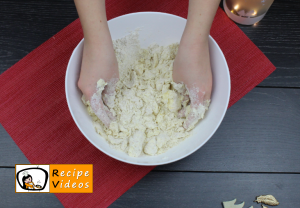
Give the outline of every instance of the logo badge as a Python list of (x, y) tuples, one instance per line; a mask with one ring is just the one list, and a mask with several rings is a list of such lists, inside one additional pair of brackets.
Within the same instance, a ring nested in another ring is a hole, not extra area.
[(34, 164), (15, 164), (15, 181), (16, 193), (34, 193), (38, 192), (53, 193), (93, 193), (93, 164), (39, 164), (41, 165)]
[(16, 191), (17, 193), (32, 192), (48, 192), (50, 191), (49, 180), (49, 169), (50, 169), (49, 165), (17, 165), (15, 166), (16, 174)]

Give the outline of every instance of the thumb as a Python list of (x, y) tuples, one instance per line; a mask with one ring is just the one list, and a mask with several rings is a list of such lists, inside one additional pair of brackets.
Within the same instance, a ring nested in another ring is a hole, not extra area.
[(191, 108), (195, 108), (199, 106), (200, 104), (204, 104), (204, 98), (206, 94), (206, 92), (202, 89), (201, 89), (197, 86), (195, 85), (190, 86), (192, 87), (187, 87), (188, 93), (189, 95)]
[(91, 107), (95, 114), (103, 123), (106, 127), (110, 127), (109, 126), (111, 122), (111, 118), (109, 117), (113, 117), (111, 113), (106, 106), (104, 106), (101, 96), (102, 95), (98, 96), (97, 97), (97, 93), (94, 93), (90, 100)]
[(205, 111), (207, 110), (206, 99), (206, 98), (211, 96), (207, 93), (199, 88), (195, 86), (190, 87), (192, 88), (187, 88), (189, 93), (190, 101), (190, 111), (185, 121), (183, 126), (186, 130), (190, 130), (196, 125), (199, 120), (204, 118)]
[(95, 114), (103, 123), (108, 128), (111, 122), (111, 121), (115, 120), (113, 115), (110, 111), (107, 106), (104, 105), (102, 98), (102, 93), (104, 92), (104, 88), (107, 87), (105, 81), (100, 79), (99, 86), (97, 82), (96, 92), (90, 97), (90, 103), (91, 107)]
[(119, 79), (117, 78), (112, 78), (105, 87), (102, 94), (103, 94), (102, 98), (105, 105), (109, 108), (113, 108), (114, 106), (114, 101), (116, 93), (116, 89), (117, 83)]

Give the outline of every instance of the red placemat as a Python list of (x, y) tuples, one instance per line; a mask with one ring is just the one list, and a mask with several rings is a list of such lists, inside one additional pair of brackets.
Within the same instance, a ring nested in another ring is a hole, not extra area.
[[(32, 164), (94, 164), (94, 194), (55, 194), (65, 207), (107, 207), (150, 171), (154, 167), (145, 167), (126, 164), (111, 158), (97, 149), (85, 139), (76, 126), (68, 110), (64, 90), (65, 72), (70, 55), (83, 36), (79, 19), (76, 20), (25, 57), (0, 76), (0, 122)], [(228, 19), (224, 12), (219, 7), (211, 30), (211, 34), (221, 48), (227, 60), (230, 70), (232, 90), (229, 106), (231, 106), (275, 70), (274, 66), (232, 21)], [(106, 6), (108, 19), (128, 13), (144, 11), (156, 11), (174, 14), (186, 18), (188, 4), (188, 0), (151, 0), (143, 1), (125, 0), (121, 1), (115, 0), (107, 0)]]

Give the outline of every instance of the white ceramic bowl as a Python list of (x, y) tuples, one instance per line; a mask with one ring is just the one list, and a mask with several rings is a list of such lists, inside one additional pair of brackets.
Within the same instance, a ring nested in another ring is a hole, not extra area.
[[(80, 99), (82, 94), (77, 85), (81, 63), (83, 47), (83, 39), (74, 50), (68, 64), (65, 80), (65, 87), (68, 106), (72, 116), (76, 124), (82, 133), (93, 145), (106, 154), (116, 159), (127, 163), (139, 165), (160, 165), (170, 163), (181, 159), (191, 154), (197, 150), (207, 142), (215, 132), (223, 119), (228, 106), (230, 94), (230, 78), (227, 64), (223, 54), (216, 42), (210, 36), (209, 41), (211, 63), (213, 74), (213, 89), (210, 107), (204, 119), (200, 121), (194, 130), (192, 136), (182, 142), (165, 153), (155, 156), (144, 156), (136, 158), (128, 156), (126, 153), (115, 150), (111, 148), (106, 140), (97, 134), (92, 124), (92, 119), (88, 114), (85, 106)], [(140, 35), (141, 46), (146, 47), (152, 43), (156, 43), (160, 45), (167, 45), (175, 42), (179, 42), (185, 27), (186, 19), (170, 14), (154, 12), (143, 12), (124, 15), (108, 21), (110, 31), (113, 40), (123, 37), (137, 28), (141, 28)]]

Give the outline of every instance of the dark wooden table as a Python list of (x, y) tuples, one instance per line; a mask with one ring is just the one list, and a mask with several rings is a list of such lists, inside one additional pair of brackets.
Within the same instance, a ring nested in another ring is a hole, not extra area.
[[(111, 207), (185, 207), (222, 208), (221, 202), (237, 198), (238, 202), (245, 201), (245, 208), (252, 206), (256, 208), (261, 207), (253, 202), (255, 196), (263, 194), (273, 194), (281, 203), (278, 207), (291, 208), (300, 207), (300, 21), (300, 2), (296, 0), (286, 0), (284, 1), (275, 1), (265, 18), (255, 26), (239, 26), (252, 41), (258, 46), (277, 68), (276, 71), (228, 110), (224, 120), (217, 132), (199, 151), (184, 159), (172, 164), (157, 167), (112, 204)], [(62, 29), (78, 17), (72, 0), (0, 0), (0, 72), (2, 73), (42, 43)], [(0, 207), (63, 207), (54, 194), (14, 194), (14, 165), (29, 162), (0, 124)]]

